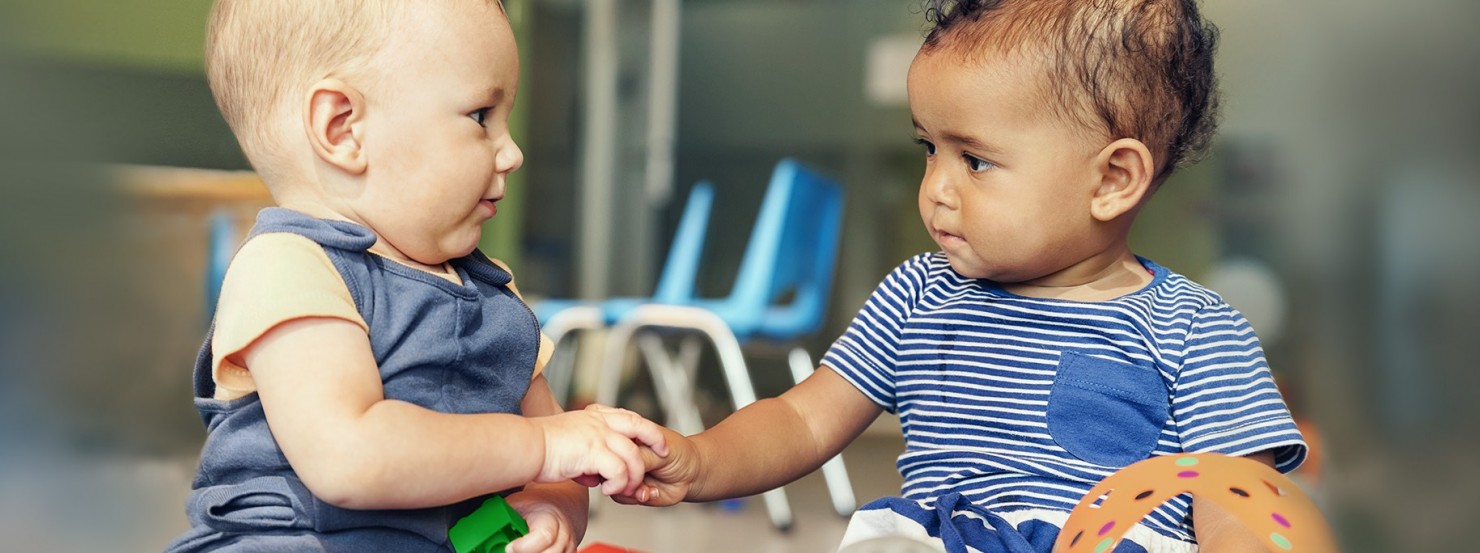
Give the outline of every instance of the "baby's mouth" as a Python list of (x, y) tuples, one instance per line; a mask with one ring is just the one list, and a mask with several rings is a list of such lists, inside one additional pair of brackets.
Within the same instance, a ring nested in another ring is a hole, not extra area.
[(944, 247), (953, 246), (964, 242), (964, 239), (958, 235), (937, 229), (933, 230), (934, 237), (939, 244)]
[(491, 216), (497, 213), (497, 207), (496, 202), (502, 199), (503, 198), (499, 197), (494, 198), (485, 198), (479, 201), (479, 205), (485, 205), (491, 212), (490, 216)]

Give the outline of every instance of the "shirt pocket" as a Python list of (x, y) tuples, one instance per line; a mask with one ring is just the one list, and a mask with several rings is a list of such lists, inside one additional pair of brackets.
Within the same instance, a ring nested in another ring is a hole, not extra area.
[(1153, 367), (1094, 357), (1076, 352), (1064, 352), (1061, 357), (1049, 398), (1047, 417), (1048, 430), (1053, 440), (1070, 454), (1086, 462), (1108, 467), (1122, 467), (1145, 458), (1154, 450), (1169, 413), (1168, 390), (1158, 371)]

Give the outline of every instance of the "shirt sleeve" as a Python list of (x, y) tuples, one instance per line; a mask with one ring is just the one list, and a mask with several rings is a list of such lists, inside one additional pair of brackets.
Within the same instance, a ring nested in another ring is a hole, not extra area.
[(924, 286), (929, 268), (929, 254), (923, 254), (906, 261), (891, 272), (878, 286), (852, 321), (843, 335), (836, 340), (824, 356), (821, 364), (833, 370), (857, 388), (872, 401), (891, 413), (897, 413), (895, 374), (902, 331), (909, 317), (913, 312)]
[(297, 319), (319, 317), (343, 319), (368, 331), (368, 327), (359, 312), (347, 286), (321, 246), (305, 237), (288, 233), (271, 233), (256, 236), (243, 245), (231, 262), (224, 279), (217, 307), (212, 342), (213, 356), (212, 374), (217, 387), (217, 399), (233, 399), (255, 391), (255, 385), (240, 355), (259, 339), (278, 325)]
[(1241, 456), (1273, 449), (1277, 469), (1284, 473), (1296, 468), (1306, 459), (1307, 447), (1273, 379), (1258, 339), (1246, 319), (1230, 306), (1220, 303), (1201, 310), (1193, 317), (1182, 363), (1173, 392), (1171, 406), (1173, 419), (1185, 452), (1210, 452)]

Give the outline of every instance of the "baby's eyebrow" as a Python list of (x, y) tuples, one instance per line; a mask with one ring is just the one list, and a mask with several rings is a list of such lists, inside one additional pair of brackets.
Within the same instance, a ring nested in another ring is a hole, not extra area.
[(963, 149), (988, 155), (995, 156), (1001, 156), (1004, 152), (999, 148), (995, 147), (972, 136), (954, 132), (942, 132), (943, 139), (961, 145)]
[(489, 99), (489, 100), (492, 105), (496, 105), (500, 104), (504, 101), (506, 94), (506, 90), (501, 86), (493, 86), (486, 90), (482, 97)]
[[(1002, 155), (1003, 151), (980, 140), (972, 136), (950, 131), (941, 132), (941, 140), (955, 143), (960, 145), (965, 149), (996, 156)], [(924, 127), (916, 120), (912, 119), (915, 130), (923, 132), (925, 131)]]
[(969, 149), (980, 150), (997, 151), (997, 150), (972, 136), (951, 132), (942, 133), (946, 139), (960, 144)]

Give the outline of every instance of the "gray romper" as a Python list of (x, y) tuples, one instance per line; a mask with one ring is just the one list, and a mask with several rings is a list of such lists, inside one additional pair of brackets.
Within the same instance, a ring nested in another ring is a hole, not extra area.
[[(288, 232), (306, 237), (321, 245), (347, 285), (358, 310), (369, 326), (369, 338), (387, 397), (446, 413), (518, 413), (533, 374), (540, 337), (538, 323), (530, 310), (508, 286), (513, 277), (478, 251), (450, 262), (464, 283), (460, 285), (367, 252), (377, 239), (370, 230), (352, 223), (317, 219), (281, 207), (262, 210), (250, 235)], [(294, 473), (270, 432), (257, 394), (228, 401), (213, 400), (211, 340), (209, 334), (194, 367), (194, 401), (209, 431), (186, 507), (191, 529), (167, 547), (168, 553), (201, 551), (386, 552), (450, 552), (447, 528), (482, 503), (482, 497), (443, 507), (412, 510), (361, 511), (338, 508), (315, 498)]]

